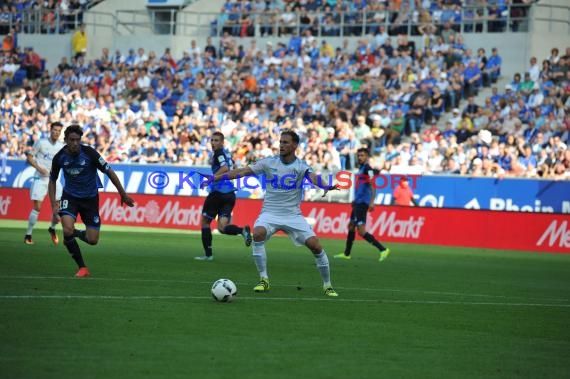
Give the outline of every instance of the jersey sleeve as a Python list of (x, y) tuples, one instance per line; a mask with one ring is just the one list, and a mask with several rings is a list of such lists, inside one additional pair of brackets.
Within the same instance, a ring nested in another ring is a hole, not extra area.
[(107, 161), (96, 151), (96, 150), (89, 146), (85, 146), (86, 150), (86, 152), (91, 159), (94, 164), (97, 168), (97, 169), (106, 174), (107, 174), (110, 168), (111, 168)]
[(226, 166), (229, 168), (229, 163), (227, 158), (223, 151), (223, 150), (220, 149), (214, 153), (214, 160), (220, 168)]
[(35, 158), (38, 153), (40, 149), (41, 140), (37, 140), (34, 144), (32, 148), (27, 152), (27, 154)]
[(301, 177), (305, 177), (309, 175), (314, 172), (313, 168), (303, 161), (301, 165)]
[(370, 178), (374, 177), (378, 172), (378, 171), (374, 169), (367, 163), (366, 163), (363, 170), (363, 174), (366, 174)]
[(50, 172), (50, 176), (49, 174), (50, 181), (54, 181), (54, 182), (58, 180), (59, 174), (61, 167), (59, 161), (60, 161), (61, 153), (61, 149), (54, 157), (52, 161), (51, 171)]
[(264, 173), (269, 166), (269, 159), (271, 158), (265, 158), (260, 160), (259, 160), (249, 166), (253, 173), (257, 175)]

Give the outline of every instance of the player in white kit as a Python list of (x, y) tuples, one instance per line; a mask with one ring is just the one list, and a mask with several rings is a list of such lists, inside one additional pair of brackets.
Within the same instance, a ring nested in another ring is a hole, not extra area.
[(262, 210), (254, 225), (253, 236), (253, 257), (260, 276), (260, 281), (254, 288), (254, 292), (267, 292), (270, 288), (266, 259), (265, 243), (276, 231), (283, 231), (291, 238), (296, 245), (305, 245), (310, 249), (314, 256), (316, 264), (322, 278), (324, 295), (334, 297), (338, 296), (331, 284), (329, 262), (326, 254), (314, 232), (301, 213), (300, 204), (303, 192), (303, 184), (311, 183), (327, 192), (338, 188), (321, 181), (311, 168), (304, 161), (297, 158), (295, 152), (299, 143), (299, 137), (294, 131), (284, 130), (280, 138), (280, 155), (262, 159), (249, 166), (214, 176), (214, 181), (225, 179), (233, 179), (250, 175), (257, 175), (265, 178), (265, 195)]
[[(50, 126), (50, 134), (49, 138), (44, 138), (37, 141), (27, 156), (27, 162), (36, 170), (30, 190), (30, 196), (33, 203), (33, 208), (29, 214), (28, 225), (24, 241), (27, 244), (34, 244), (32, 237), (32, 231), (38, 219), (39, 213), (44, 199), (47, 194), (49, 179), (49, 172), (52, 165), (52, 160), (56, 153), (64, 147), (63, 143), (59, 141), (59, 137), (62, 131), (63, 125), (59, 122), (53, 122)], [(56, 233), (55, 228), (59, 221), (56, 216), (52, 216), (51, 225), (48, 230), (53, 243), (57, 245), (59, 241)], [(56, 199), (61, 199), (62, 189), (61, 185), (58, 181)]]

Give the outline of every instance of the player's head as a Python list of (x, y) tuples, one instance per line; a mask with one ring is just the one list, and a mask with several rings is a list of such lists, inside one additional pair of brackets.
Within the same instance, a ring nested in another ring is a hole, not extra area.
[(280, 157), (286, 157), (294, 155), (297, 148), (300, 140), (298, 134), (291, 130), (286, 130), (282, 131), (280, 138)]
[(224, 145), (224, 137), (223, 133), (217, 131), (213, 133), (210, 141), (212, 148), (214, 151), (219, 149), (223, 147)]
[(357, 151), (357, 160), (360, 165), (367, 163), (370, 156), (368, 149), (364, 148), (359, 148)]
[(63, 124), (60, 122), (57, 121), (50, 124), (50, 139), (54, 142), (58, 140), (60, 136), (61, 132), (63, 128)]
[(82, 128), (78, 124), (73, 124), (66, 129), (64, 133), (64, 140), (67, 146), (67, 151), (73, 155), (79, 154), (80, 150), (81, 138), (83, 134)]

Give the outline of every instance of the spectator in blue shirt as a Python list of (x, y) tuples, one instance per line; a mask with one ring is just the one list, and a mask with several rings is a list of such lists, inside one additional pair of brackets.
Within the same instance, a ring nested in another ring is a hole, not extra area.
[(492, 48), (492, 55), (488, 58), (487, 63), (485, 67), (484, 73), (490, 78), (491, 83), (496, 83), (498, 79), (501, 74), (501, 70), (502, 58), (498, 54), (497, 48)]
[(481, 72), (477, 64), (476, 60), (472, 59), (469, 63), (464, 72), (464, 79), (465, 89), (464, 96), (467, 97), (471, 96), (476, 95), (481, 82)]

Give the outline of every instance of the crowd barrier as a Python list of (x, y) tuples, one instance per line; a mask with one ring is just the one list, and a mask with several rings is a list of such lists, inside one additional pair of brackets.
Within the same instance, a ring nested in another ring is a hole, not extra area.
[[(481, 248), (543, 252), (570, 253), (570, 216), (562, 214), (517, 212), (502, 212), (483, 210), (448, 209), (421, 207), (378, 206), (369, 216), (367, 225), (369, 232), (383, 242), (391, 242)], [(200, 221), (203, 198), (197, 197), (138, 194), (133, 196), (137, 204), (131, 208), (120, 205), (120, 198), (116, 193), (102, 192), (100, 199), (100, 217), (103, 225), (122, 225), (200, 230)], [(311, 202), (303, 202), (302, 213), (314, 222), (314, 230), (320, 237), (345, 239), (351, 210), (348, 204)], [(21, 188), (0, 188), (0, 219), (22, 220), (24, 225), (30, 210), (29, 191)], [(237, 225), (253, 224), (261, 209), (262, 200), (239, 199), (234, 210), (233, 220)], [(48, 221), (51, 215), (49, 201), (44, 201), (39, 220)]]
[[(476, 209), (507, 211), (562, 213), (570, 214), (570, 181), (562, 181), (508, 178), (500, 179), (463, 176), (429, 176), (425, 175), (416, 179), (416, 186), (413, 190), (420, 205), (424, 207)], [(200, 188), (201, 175), (212, 173), (209, 168), (166, 165), (144, 165), (112, 164), (113, 168), (129, 193), (193, 196), (206, 196), (207, 192)], [(7, 169), (8, 173), (4, 187), (26, 188), (30, 186), (35, 170), (23, 161), (9, 160)], [(246, 186), (241, 182), (237, 185), (241, 188), (237, 192), (238, 198), (256, 199), (262, 197), (262, 188), (253, 188), (256, 183), (249, 180)], [(392, 199), (392, 187), (386, 186), (377, 190), (376, 204), (389, 205)], [(107, 177), (101, 173), (105, 191), (112, 192), (115, 188)]]

